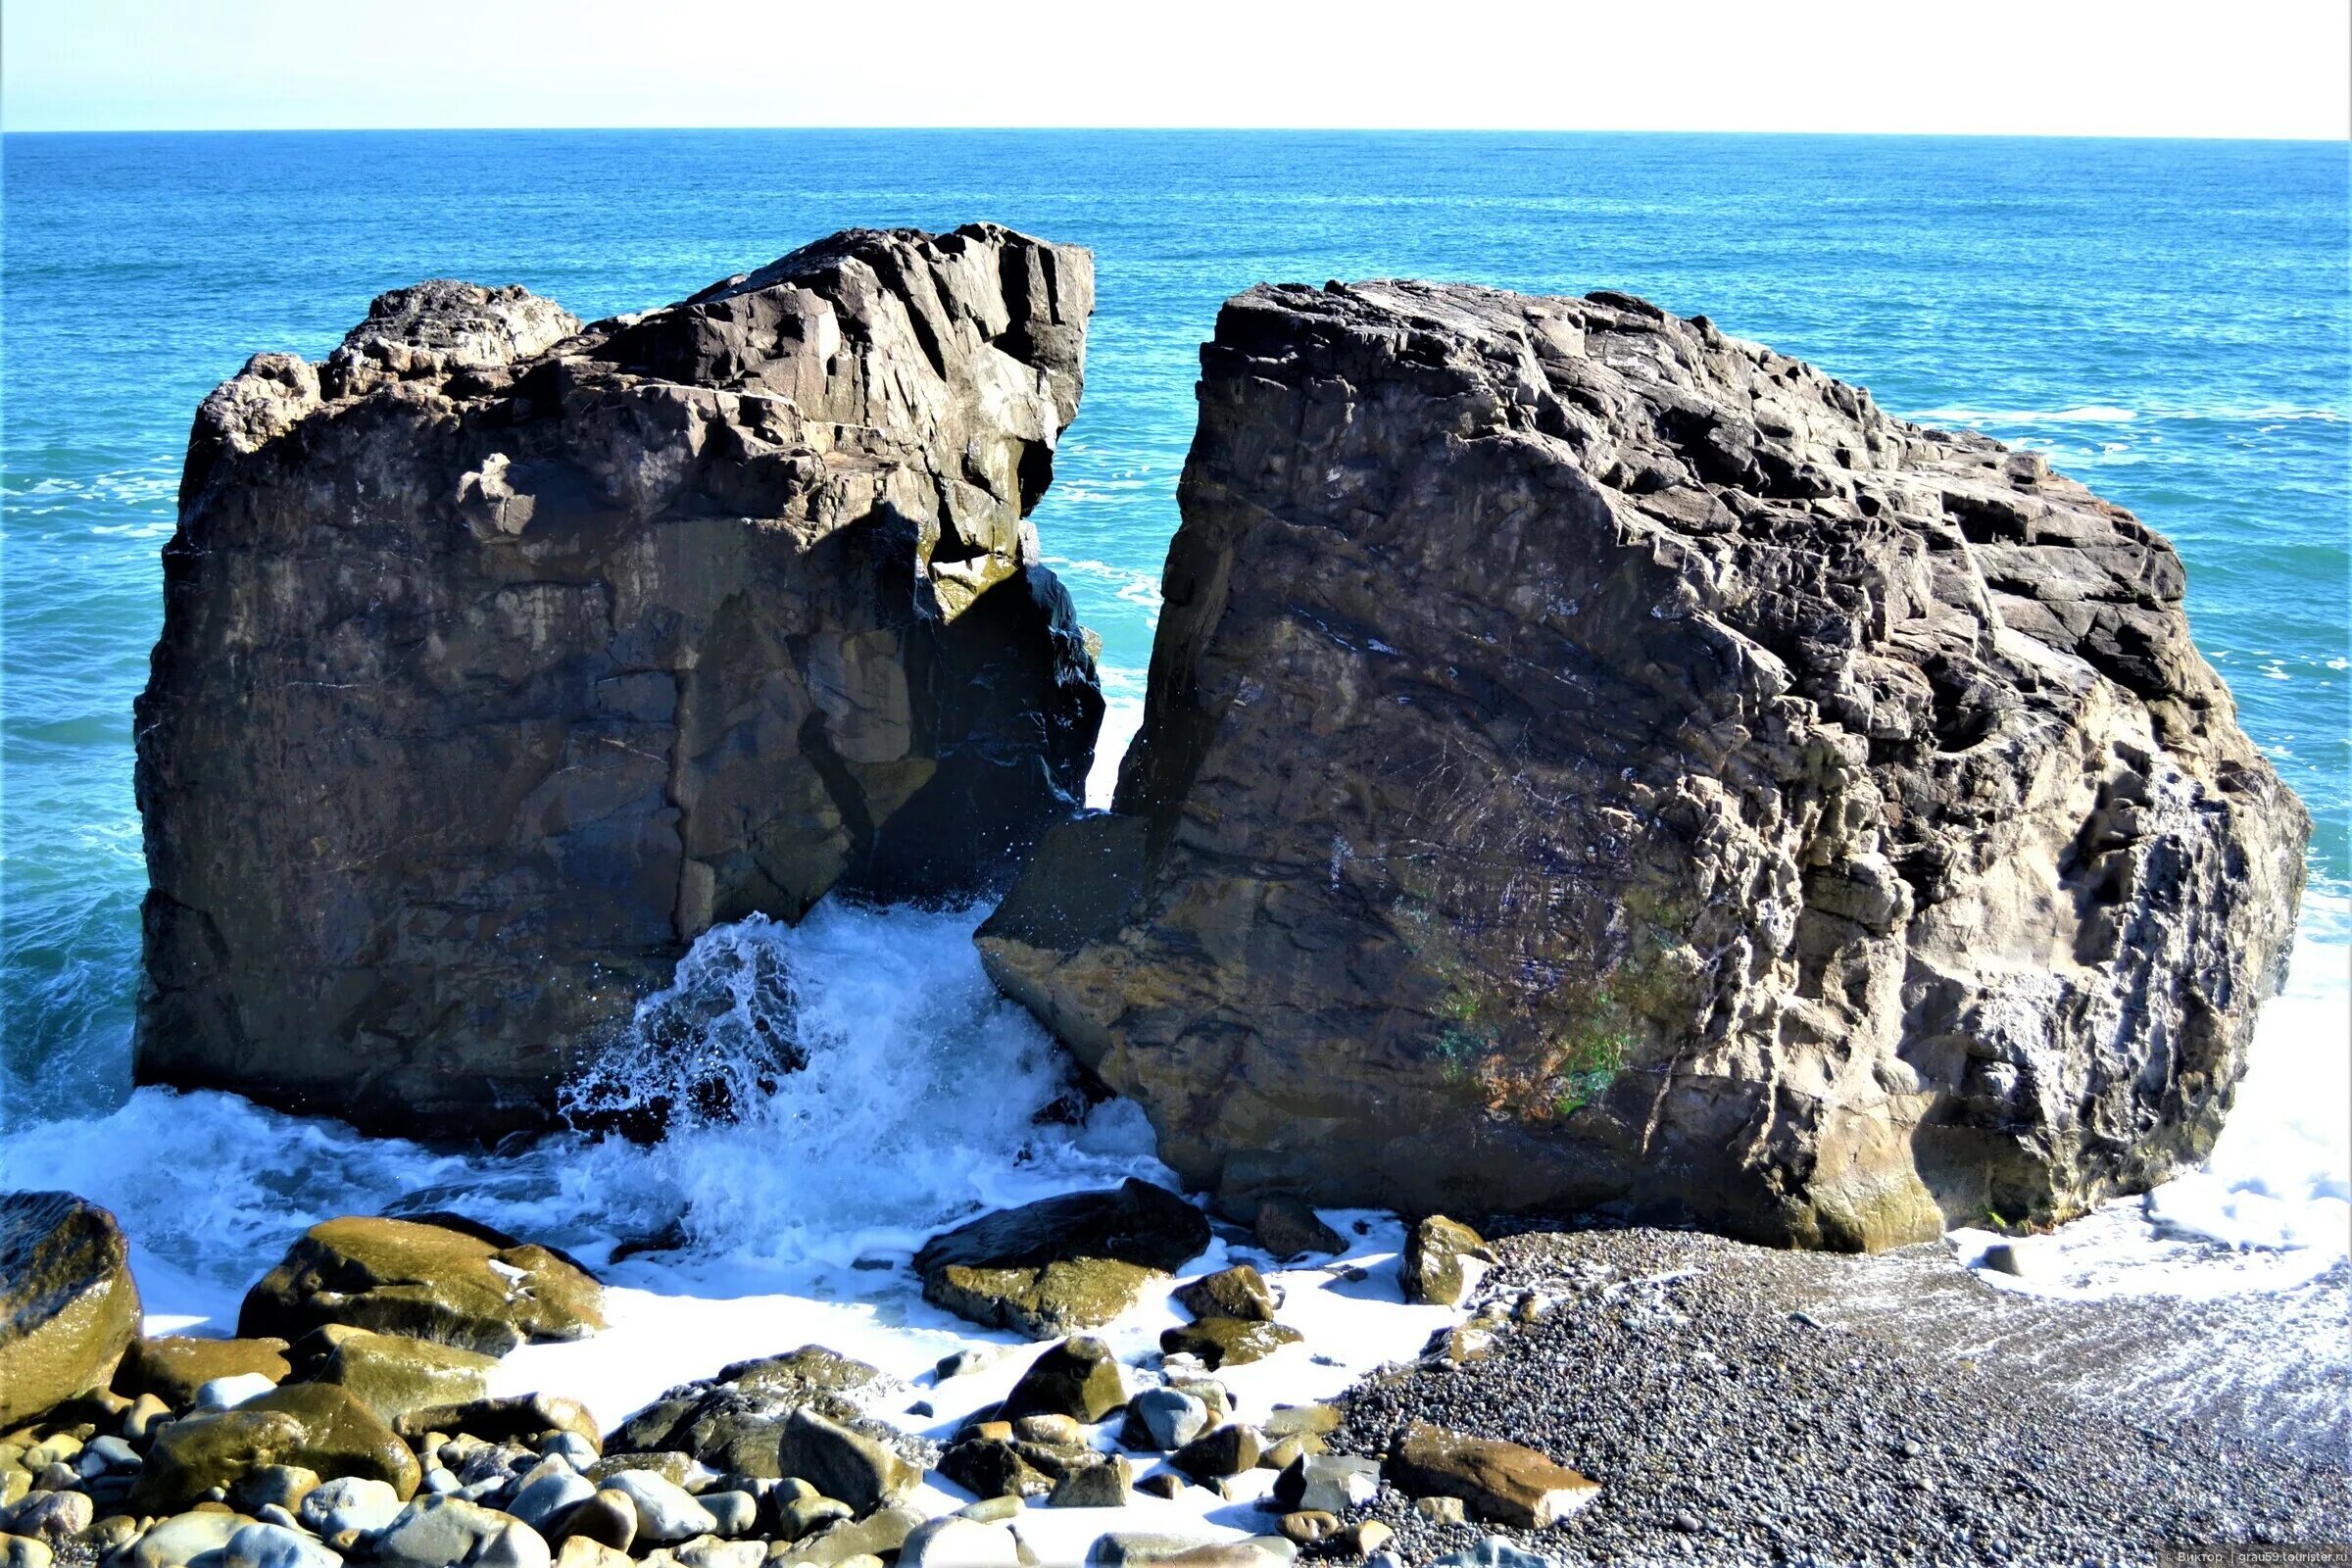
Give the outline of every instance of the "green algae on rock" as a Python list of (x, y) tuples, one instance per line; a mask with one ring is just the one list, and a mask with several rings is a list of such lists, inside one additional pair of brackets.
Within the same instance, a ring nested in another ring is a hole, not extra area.
[(386, 1217), (347, 1216), (316, 1224), (245, 1298), (239, 1319), (239, 1334), (296, 1340), (326, 1324), (339, 1324), (434, 1342), (496, 1356), (536, 1341), (579, 1339), (604, 1327), (601, 1285), (577, 1266), (543, 1247), (516, 1242), (485, 1227)]
[(414, 1495), (422, 1475), (416, 1456), (391, 1429), (349, 1391), (329, 1385), (287, 1385), (228, 1410), (184, 1417), (161, 1429), (128, 1500), (134, 1513), (165, 1513), (189, 1505), (216, 1487), (230, 1488), (250, 1472), (276, 1465), (298, 1465), (327, 1479), (353, 1476), (384, 1482), (402, 1500)]
[(0, 1430), (5, 1430), (87, 1391), (105, 1387), (141, 1324), (140, 1299), (128, 1266), (127, 1244), (110, 1212), (70, 1194), (55, 1192), (0, 1193)]

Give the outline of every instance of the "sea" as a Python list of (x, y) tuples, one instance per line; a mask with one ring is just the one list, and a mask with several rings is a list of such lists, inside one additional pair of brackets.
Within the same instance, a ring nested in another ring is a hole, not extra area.
[[(130, 713), (160, 620), (159, 570), (192, 410), (255, 351), (324, 355), (380, 291), (433, 275), (526, 285), (587, 318), (661, 305), (842, 227), (999, 222), (1096, 251), (1099, 288), (1083, 405), (1035, 519), (1047, 554), (1100, 638), (1111, 715), (1094, 784), (1102, 797), (1140, 708), (1200, 344), (1222, 300), (1257, 281), (1417, 276), (1565, 294), (1623, 289), (1810, 360), (1907, 416), (2027, 445), (2172, 537), (2185, 561), (2194, 637), (2235, 693), (2241, 722), (2314, 812), (2309, 887), (2287, 993), (2267, 1008), (2235, 1114), (2207, 1166), (2030, 1244), (2035, 1267), (1996, 1286), (2079, 1297), (2342, 1290), (2352, 1220), (2352, 759), (2347, 634), (2352, 546), (2352, 150), (2345, 144), (1761, 136), (796, 130), (790, 131), (9, 135), (0, 140), (0, 1188), (70, 1188), (113, 1208), (129, 1234), (152, 1327), (228, 1332), (239, 1294), (306, 1225), (334, 1213), (455, 1207), (608, 1263), (621, 1304), (598, 1400), (609, 1418), (672, 1378), (812, 1338), (908, 1366), (969, 1333), (914, 1300), (896, 1262), (935, 1227), (977, 1208), (1161, 1170), (1140, 1113), (1114, 1101), (1075, 1127), (1035, 1122), (1062, 1086), (1054, 1047), (986, 981), (965, 939), (986, 909), (821, 906), (797, 929), (756, 920), (707, 935), (652, 1008), (687, 1008), (715, 1059), (762, 1019), (788, 1021), (811, 1059), (729, 1125), (683, 1123), (652, 1148), (563, 1135), (484, 1152), (372, 1138), (218, 1094), (132, 1088), (129, 1056), (143, 876)], [(1326, 1384), (1415, 1346), (1428, 1325), (1406, 1317), (1337, 1328)], [(625, 1043), (612, 1070), (656, 1092), (670, 1062)], [(1356, 1215), (1361, 1250), (1395, 1242), (1392, 1218)], [(1992, 1237), (1958, 1231), (1952, 1265), (1977, 1262)]]

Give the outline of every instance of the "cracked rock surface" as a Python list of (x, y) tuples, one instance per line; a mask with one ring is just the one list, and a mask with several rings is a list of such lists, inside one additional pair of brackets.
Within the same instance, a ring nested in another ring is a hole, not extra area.
[(523, 290), (435, 280), (386, 295), (323, 365), (266, 353), (205, 400), (191, 434), (177, 533), (165, 552), (166, 623), (137, 712), (137, 782), (150, 874), (137, 1067), (142, 1080), (222, 1087), (390, 1132), (480, 1136), (544, 1122), (572, 1055), (599, 1044), (707, 926), (759, 912), (793, 921), (836, 885), (893, 898), (981, 887), (1078, 798), (1102, 706), (1085, 637), (1027, 522), (1080, 397), (1092, 257), (986, 224), (950, 233), (847, 231), (666, 308), (587, 325)]
[(1056, 828), (979, 939), (992, 974), (1154, 1121), (1164, 1159), (1239, 1212), (1272, 1192), (1423, 1212), (1595, 1208), (1698, 1220), (1756, 1240), (1871, 1250), (1934, 1237), (1953, 1220), (2056, 1221), (2206, 1152), (2242, 1072), (2257, 1006), (2281, 978), (2310, 819), (2236, 724), (2229, 692), (2189, 642), (2180, 561), (2162, 536), (2024, 451), (1905, 423), (1814, 368), (1623, 295), (1541, 299), (1474, 287), (1388, 282), (1255, 288), (1228, 302), (1202, 357), (1200, 425), (1183, 479), (1142, 730), (1122, 768), (1115, 812)]

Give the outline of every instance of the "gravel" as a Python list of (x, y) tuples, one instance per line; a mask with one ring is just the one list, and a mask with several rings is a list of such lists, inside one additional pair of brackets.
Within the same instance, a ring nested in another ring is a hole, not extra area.
[[(2297, 1407), (2351, 1378), (2343, 1270), (2297, 1300), (2198, 1308), (2180, 1302), (2037, 1300), (1991, 1290), (1933, 1247), (1874, 1259), (1779, 1252), (1687, 1232), (1531, 1230), (1494, 1241), (1499, 1262), (1478, 1295), (1506, 1303), (1531, 1289), (1555, 1302), (1544, 1317), (1499, 1336), (1491, 1358), (1462, 1367), (1395, 1370), (1357, 1386), (1334, 1447), (1376, 1454), (1402, 1421), (1417, 1418), (1535, 1447), (1603, 1483), (1599, 1498), (1562, 1524), (1539, 1533), (1429, 1522), (1387, 1486), (1367, 1511), (1396, 1528), (1396, 1554), (1415, 1565), (1497, 1533), (1566, 1563), (2152, 1564), (2163, 1543), (2352, 1541), (2352, 1478), (2344, 1399), (2286, 1420), (2278, 1401), (2249, 1396), (2239, 1340), (2259, 1341)], [(2207, 1399), (2180, 1390), (2151, 1397), (2150, 1372), (2181, 1361), (2166, 1335), (2213, 1333), (2212, 1354), (2237, 1368)], [(2317, 1339), (2280, 1346), (2267, 1313)]]

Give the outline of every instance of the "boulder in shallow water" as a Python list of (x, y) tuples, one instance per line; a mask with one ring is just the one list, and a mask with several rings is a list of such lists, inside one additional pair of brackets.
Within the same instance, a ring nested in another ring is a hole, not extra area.
[(1108, 1346), (1097, 1338), (1077, 1335), (1042, 1352), (1017, 1380), (998, 1409), (998, 1419), (1017, 1424), (1031, 1415), (1062, 1416), (1085, 1424), (1097, 1423), (1125, 1404), (1128, 1396), (1121, 1366)]
[(0, 1430), (11, 1428), (89, 1390), (104, 1388), (140, 1327), (139, 1295), (128, 1267), (126, 1243), (111, 1212), (60, 1191), (0, 1193)]
[(1266, 1357), (1287, 1345), (1302, 1342), (1303, 1336), (1295, 1329), (1272, 1321), (1212, 1316), (1163, 1331), (1159, 1341), (1164, 1353), (1193, 1355), (1210, 1370), (1241, 1365)]
[(521, 1243), (486, 1227), (437, 1216), (430, 1222), (391, 1217), (347, 1216), (316, 1224), (247, 1295), (239, 1316), (240, 1334), (295, 1340), (327, 1323), (436, 1342), (495, 1356), (533, 1342), (580, 1339), (604, 1327), (601, 1285), (573, 1263), (543, 1247)]
[(384, 1482), (403, 1500), (415, 1494), (422, 1474), (416, 1456), (391, 1429), (346, 1390), (326, 1385), (287, 1385), (230, 1410), (182, 1418), (161, 1429), (128, 1502), (132, 1512), (157, 1514), (193, 1503), (215, 1487), (230, 1488), (251, 1472), (277, 1465), (300, 1466), (328, 1479), (355, 1476)]
[(1403, 1297), (1409, 1302), (1453, 1306), (1459, 1305), (1470, 1286), (1472, 1260), (1492, 1262), (1494, 1257), (1480, 1235), (1469, 1226), (1441, 1215), (1430, 1215), (1417, 1220), (1408, 1229), (1398, 1267)]
[(918, 1251), (914, 1260), (926, 1299), (972, 1321), (1042, 1339), (1106, 1323), (1138, 1300), (1145, 1287), (1202, 1252), (1212, 1238), (1207, 1221), (1198, 1208), (1164, 1188), (1133, 1178), (1114, 1191), (1068, 1195), (988, 1214), (935, 1237)]
[(1028, 522), (1080, 396), (1092, 258), (988, 224), (946, 233), (847, 231), (662, 309), (587, 324), (525, 291), (437, 280), (386, 294), (322, 366), (263, 354), (204, 401), (191, 431), (177, 530), (164, 551), (164, 624), (137, 712), (137, 787), (150, 873), (136, 1069), (142, 1081), (223, 1088), (380, 1130), (444, 1138), (546, 1124), (564, 1072), (614, 1029), (707, 927), (759, 912), (794, 921), (836, 884), (882, 896), (973, 892), (1079, 800), (1102, 705), (1083, 631)]
[(2209, 1150), (2242, 1070), (2258, 1005), (2283, 973), (2310, 818), (2235, 722), (2229, 693), (2189, 641), (2181, 563), (2161, 535), (2023, 451), (1888, 417), (1858, 387), (1624, 295), (1542, 299), (1460, 285), (1260, 286), (1227, 303), (1207, 348), (1141, 729), (1122, 765), (1114, 813), (1055, 830), (977, 937), (992, 974), (1158, 1129), (1161, 1158), (1238, 1212), (1267, 1192), (1423, 1212), (1622, 1207), (1787, 1244), (1869, 1249), (1924, 1240), (1985, 1210), (2046, 1222), (2149, 1184)]

